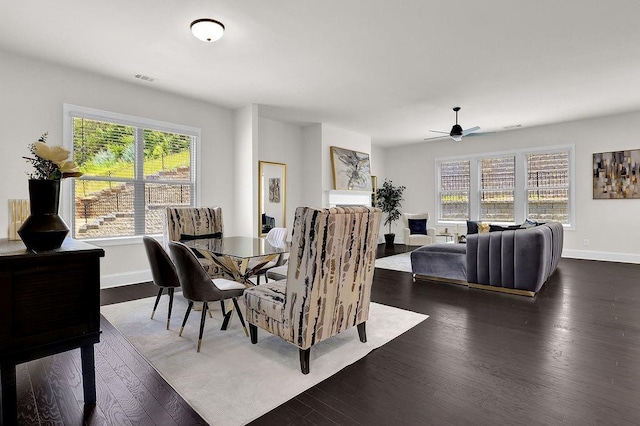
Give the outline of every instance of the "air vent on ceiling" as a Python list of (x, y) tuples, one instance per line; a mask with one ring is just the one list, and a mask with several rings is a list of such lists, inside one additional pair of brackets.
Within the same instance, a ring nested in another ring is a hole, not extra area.
[(137, 74), (136, 73), (135, 78), (138, 79), (148, 82), (152, 82), (156, 79), (155, 78), (145, 75), (141, 74)]
[(523, 127), (522, 126), (521, 124), (518, 124), (514, 125), (504, 126), (504, 129), (507, 130), (519, 128)]

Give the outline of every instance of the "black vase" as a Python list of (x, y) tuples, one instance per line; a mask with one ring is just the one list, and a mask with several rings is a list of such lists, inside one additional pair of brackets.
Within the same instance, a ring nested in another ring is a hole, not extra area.
[(29, 179), (30, 216), (25, 221), (17, 232), (28, 249), (38, 252), (51, 250), (59, 248), (70, 230), (58, 213), (59, 206), (60, 180), (43, 180)]

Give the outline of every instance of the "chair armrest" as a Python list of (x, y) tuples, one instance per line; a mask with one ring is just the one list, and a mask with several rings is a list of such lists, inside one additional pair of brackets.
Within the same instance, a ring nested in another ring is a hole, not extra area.
[(410, 229), (408, 228), (403, 228), (403, 241), (406, 243), (404, 244), (408, 243), (410, 236)]

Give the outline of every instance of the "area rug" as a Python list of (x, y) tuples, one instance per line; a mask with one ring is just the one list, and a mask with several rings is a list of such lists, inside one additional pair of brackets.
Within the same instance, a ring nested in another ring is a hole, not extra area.
[(412, 272), (411, 266), (410, 255), (410, 251), (405, 253), (397, 254), (398, 255), (389, 256), (381, 258), (375, 260), (375, 267), (377, 268), (395, 270), (405, 272)]
[(213, 318), (207, 318), (201, 352), (195, 352), (201, 312), (192, 312), (182, 337), (177, 336), (187, 303), (180, 293), (176, 293), (170, 330), (165, 330), (166, 320), (167, 298), (163, 297), (154, 320), (149, 319), (154, 297), (102, 307), (101, 312), (140, 352), (201, 416), (210, 424), (241, 425), (250, 422), (332, 375), (425, 320), (428, 316), (375, 303), (371, 303), (369, 320), (367, 324), (367, 343), (360, 343), (355, 327), (313, 346), (311, 350), (310, 373), (304, 376), (300, 371), (298, 349), (285, 341), (259, 328), (258, 344), (252, 345), (245, 334), (235, 313), (228, 330), (220, 331), (222, 316), (219, 303), (214, 303)]

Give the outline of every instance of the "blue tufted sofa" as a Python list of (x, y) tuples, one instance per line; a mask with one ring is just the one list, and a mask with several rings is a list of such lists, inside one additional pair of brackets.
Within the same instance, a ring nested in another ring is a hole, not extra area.
[(561, 256), (563, 244), (563, 226), (558, 222), (547, 222), (531, 228), (499, 231), (467, 235), (467, 244), (435, 244), (421, 247), (411, 253), (412, 272), (414, 276), (465, 284), (470, 287), (486, 289), (531, 296), (535, 295), (555, 270)]

